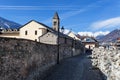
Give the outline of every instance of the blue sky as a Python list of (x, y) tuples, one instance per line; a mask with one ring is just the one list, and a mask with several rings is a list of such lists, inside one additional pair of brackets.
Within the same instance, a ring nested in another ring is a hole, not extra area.
[(67, 29), (71, 29), (75, 32), (77, 33), (80, 32), (88, 32), (111, 31), (115, 29), (120, 27), (120, 0), (0, 0), (0, 16), (9, 20), (10, 20), (14, 21), (23, 25), (24, 24), (33, 19), (43, 23), (49, 26), (52, 26), (52, 18), (55, 12), (57, 11), (60, 17), (61, 21), (61, 26), (63, 26)]

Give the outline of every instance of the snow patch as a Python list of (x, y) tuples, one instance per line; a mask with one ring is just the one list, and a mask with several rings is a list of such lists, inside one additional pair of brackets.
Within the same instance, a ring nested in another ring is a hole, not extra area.
[(3, 24), (9, 28), (11, 27), (6, 23)]

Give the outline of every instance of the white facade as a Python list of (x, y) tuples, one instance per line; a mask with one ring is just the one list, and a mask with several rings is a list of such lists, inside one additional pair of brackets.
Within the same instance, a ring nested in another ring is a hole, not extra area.
[(38, 37), (46, 33), (47, 31), (46, 27), (42, 25), (35, 21), (32, 21), (22, 27), (20, 29), (20, 38), (27, 39), (35, 41), (39, 41)]
[(80, 40), (73, 32), (69, 32), (68, 35), (70, 37), (71, 37), (76, 40)]
[(85, 46), (85, 48), (90, 49), (92, 49), (98, 46), (98, 44), (97, 40), (96, 40), (93, 38), (89, 37), (85, 37), (82, 41), (82, 42)]
[(87, 44), (86, 43), (85, 48), (90, 49), (88, 48), (92, 49), (95, 48), (95, 44)]

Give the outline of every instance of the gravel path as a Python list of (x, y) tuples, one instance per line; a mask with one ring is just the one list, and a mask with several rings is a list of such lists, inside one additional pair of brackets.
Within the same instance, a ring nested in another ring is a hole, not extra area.
[(45, 80), (102, 80), (100, 75), (100, 71), (98, 70), (94, 70), (92, 69), (91, 60), (87, 57), (89, 56), (86, 55), (82, 56), (78, 56), (64, 60), (65, 61), (59, 62), (61, 63), (55, 66), (51, 73)]

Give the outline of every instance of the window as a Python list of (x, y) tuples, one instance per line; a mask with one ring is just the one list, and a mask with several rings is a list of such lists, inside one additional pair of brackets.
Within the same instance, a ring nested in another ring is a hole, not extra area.
[(37, 29), (35, 32), (35, 35), (37, 35)]
[(58, 22), (54, 22), (54, 27), (57, 23)]
[(48, 28), (47, 31), (48, 32), (49, 32)]
[(29, 32), (25, 31), (25, 35), (29, 34), (27, 33)]
[(67, 38), (65, 38), (65, 45), (67, 42)]
[(34, 40), (37, 41), (37, 39)]

